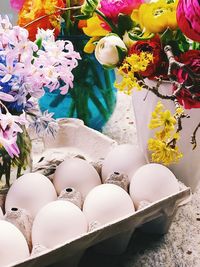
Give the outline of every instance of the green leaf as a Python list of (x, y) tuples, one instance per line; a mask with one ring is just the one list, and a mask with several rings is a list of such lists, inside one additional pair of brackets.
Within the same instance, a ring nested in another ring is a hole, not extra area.
[(84, 4), (82, 5), (81, 12), (82, 14), (87, 16), (92, 17), (92, 16), (94, 12), (97, 7), (98, 3), (98, 0), (85, 0)]
[(75, 19), (80, 20), (86, 20), (90, 18), (92, 16), (90, 15), (78, 15), (74, 16)]
[(178, 30), (176, 31), (175, 40), (177, 41), (179, 48), (182, 52), (185, 52), (189, 50), (190, 46), (190, 44), (187, 39), (181, 31), (182, 30)]
[(144, 33), (140, 33), (136, 34), (138, 33), (129, 32), (128, 35), (131, 40), (135, 41), (144, 40), (148, 40), (154, 37), (155, 34), (151, 33), (147, 36), (146, 37), (142, 37), (144, 36)]
[(120, 36), (123, 36), (125, 34), (126, 30), (127, 32), (132, 29), (134, 24), (131, 18), (130, 17), (130, 16), (122, 14), (119, 14), (118, 19), (118, 31)]
[(170, 44), (168, 43), (174, 39), (173, 32), (171, 29), (167, 28), (163, 33), (161, 36), (161, 42), (162, 42), (164, 46), (168, 44)]
[(38, 47), (38, 49), (41, 49), (42, 47), (42, 38), (40, 38), (35, 41), (37, 42), (35, 42)]
[(122, 62), (127, 54), (127, 50), (121, 47), (117, 46), (116, 46), (118, 53), (119, 58), (119, 62)]

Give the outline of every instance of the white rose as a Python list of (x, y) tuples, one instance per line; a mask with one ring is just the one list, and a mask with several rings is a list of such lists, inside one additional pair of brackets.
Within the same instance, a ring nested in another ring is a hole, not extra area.
[(127, 48), (121, 38), (116, 35), (108, 35), (104, 37), (103, 37), (98, 43), (95, 49), (95, 54), (96, 58), (100, 63), (101, 64), (107, 67), (114, 68), (116, 67), (119, 62), (124, 58), (121, 57), (125, 57), (127, 50)]

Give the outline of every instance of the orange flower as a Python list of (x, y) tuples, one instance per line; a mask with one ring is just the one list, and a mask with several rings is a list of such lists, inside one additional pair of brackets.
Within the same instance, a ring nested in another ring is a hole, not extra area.
[[(38, 28), (47, 29), (55, 29), (55, 35), (58, 35), (60, 31), (60, 21), (59, 19), (60, 15), (60, 11), (55, 7), (61, 7), (61, 8), (65, 7), (63, 0), (25, 0), (22, 8), (19, 13), (18, 22), (19, 25), (23, 27), (26, 26), (26, 28), (29, 32), (29, 38), (34, 41), (37, 31)], [(46, 17), (36, 20), (41, 17), (44, 16)], [(44, 15), (49, 15), (50, 16), (46, 16)], [(30, 24), (27, 26), (25, 25)]]

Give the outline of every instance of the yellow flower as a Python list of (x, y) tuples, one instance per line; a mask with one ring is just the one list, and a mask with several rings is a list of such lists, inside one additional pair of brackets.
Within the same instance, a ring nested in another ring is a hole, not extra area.
[(152, 156), (152, 161), (155, 162), (160, 162), (166, 165), (169, 164), (173, 163), (178, 162), (181, 157), (183, 156), (181, 152), (179, 150), (177, 146), (177, 141), (180, 137), (180, 132), (175, 129), (176, 123), (177, 125), (176, 116), (177, 112), (181, 112), (181, 108), (177, 110), (176, 108), (176, 112), (173, 116), (169, 110), (164, 110), (164, 105), (159, 101), (156, 106), (154, 111), (152, 113), (152, 117), (149, 126), (150, 129), (154, 129), (159, 128), (159, 129), (155, 134), (154, 138), (149, 139), (148, 144), (148, 150), (153, 151)]
[(149, 127), (150, 129), (154, 129), (162, 126), (169, 129), (174, 129), (174, 125), (176, 124), (176, 120), (169, 110), (167, 110), (156, 114), (154, 111), (152, 114), (152, 118), (150, 122)]
[(181, 152), (179, 150), (177, 146), (173, 147), (170, 146), (165, 142), (161, 140), (152, 139), (151, 137), (148, 142), (148, 149), (152, 151), (153, 151), (152, 156), (152, 160), (153, 162), (162, 163), (166, 165), (170, 165), (169, 164), (178, 162), (183, 156)]
[(123, 91), (125, 93), (129, 95), (131, 94), (133, 89), (141, 90), (142, 88), (134, 74), (143, 71), (145, 71), (148, 65), (153, 59), (153, 58), (152, 54), (144, 52), (142, 52), (138, 55), (139, 54), (130, 54), (132, 55), (126, 57), (123, 64), (118, 68), (118, 72), (122, 77), (122, 81), (119, 83), (115, 82), (115, 86), (119, 91)]
[(87, 43), (84, 48), (84, 52), (87, 53), (91, 54), (92, 53), (94, 52), (96, 46), (95, 43), (96, 42), (102, 37), (95, 36), (97, 37), (94, 37), (90, 38), (90, 39)]
[(96, 16), (94, 16), (87, 20), (87, 26), (85, 27), (83, 27), (83, 32), (87, 35), (91, 37), (87, 44), (86, 45), (84, 49), (84, 52), (89, 53), (93, 53), (93, 52), (95, 48), (95, 42), (102, 38), (101, 37), (105, 36), (110, 32), (102, 28), (101, 23), (103, 22)]
[(169, 3), (165, 0), (158, 0), (157, 2), (145, 3), (141, 5), (140, 6), (138, 10), (134, 10), (131, 16), (133, 20), (139, 23), (141, 27), (145, 29), (148, 33), (159, 33), (163, 32), (168, 28), (172, 29), (170, 30), (175, 30), (177, 27), (176, 12), (176, 8), (179, 0), (175, 0), (175, 2), (169, 2)]

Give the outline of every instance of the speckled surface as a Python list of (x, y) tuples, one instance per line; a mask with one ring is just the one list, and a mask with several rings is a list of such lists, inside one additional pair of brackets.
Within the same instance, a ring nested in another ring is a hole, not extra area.
[[(180, 207), (167, 234), (163, 236), (150, 235), (144, 234), (138, 231), (135, 232), (127, 250), (123, 255), (117, 256), (107, 256), (98, 254), (92, 250), (87, 251), (80, 264), (80, 267), (157, 267), (200, 267), (200, 187), (193, 196), (192, 201), (187, 204), (187, 205)], [(130, 143), (137, 144), (136, 130), (134, 120), (131, 101), (131, 97), (119, 93), (117, 107), (112, 117), (104, 129), (104, 133), (120, 143)]]

